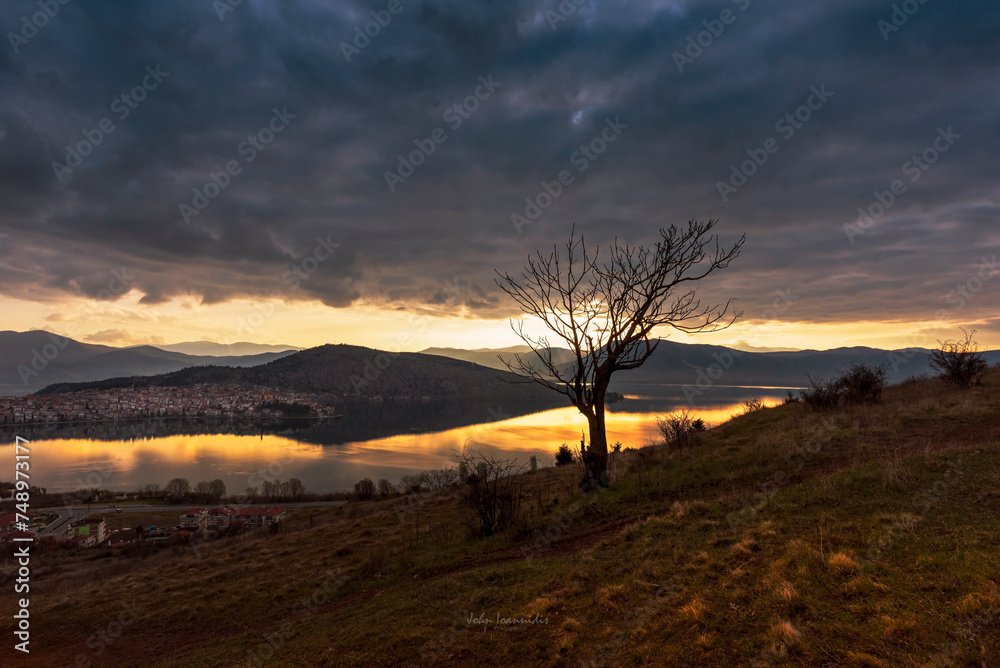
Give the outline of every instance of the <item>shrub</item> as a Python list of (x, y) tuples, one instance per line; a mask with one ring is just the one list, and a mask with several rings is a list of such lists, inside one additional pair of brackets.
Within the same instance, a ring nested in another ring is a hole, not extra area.
[(399, 486), (400, 486), (401, 491), (408, 494), (421, 492), (424, 487), (425, 482), (421, 474), (408, 474), (401, 477)]
[(689, 410), (682, 410), (657, 418), (657, 426), (668, 447), (675, 449), (682, 449), (696, 444), (698, 440), (697, 432), (704, 430), (704, 421), (692, 419)]
[(562, 466), (572, 464), (574, 460), (573, 452), (567, 444), (563, 443), (559, 447), (555, 457), (555, 466)]
[(513, 460), (497, 459), (483, 454), (461, 453), (459, 456), (469, 474), (465, 485), (461, 487), (461, 500), (470, 512), (469, 523), (472, 534), (485, 537), (493, 535), (513, 525), (521, 516), (521, 485), (520, 474), (524, 472), (524, 467), (516, 464)]
[(988, 368), (988, 364), (982, 354), (978, 349), (978, 345), (973, 339), (976, 329), (969, 332), (962, 329), (965, 339), (961, 340), (939, 342), (941, 348), (931, 353), (930, 366), (939, 372), (941, 378), (961, 388), (967, 388), (980, 384)]
[(888, 380), (888, 368), (886, 364), (875, 366), (863, 364), (852, 363), (850, 369), (842, 373), (836, 382), (842, 400), (848, 404), (854, 404), (869, 403), (878, 401)]
[(742, 405), (743, 407), (744, 414), (748, 414), (759, 411), (765, 408), (764, 401), (762, 397), (754, 397), (744, 401)]
[(395, 485), (386, 479), (383, 478), (378, 481), (378, 492), (380, 496), (386, 497), (391, 496), (397, 493), (397, 490)]
[(376, 489), (375, 483), (369, 478), (366, 478), (355, 483), (354, 488), (355, 495), (359, 501), (364, 501), (372, 499), (375, 495)]
[(430, 490), (446, 489), (455, 485), (459, 482), (459, 474), (457, 470), (452, 468), (428, 471), (421, 474), (421, 478), (425, 487)]
[(806, 374), (810, 387), (801, 391), (801, 398), (809, 407), (819, 410), (831, 409), (836, 407), (839, 403), (839, 394), (836, 382), (829, 382), (821, 378), (814, 378), (810, 374)]
[(848, 370), (840, 372), (837, 377), (829, 381), (806, 374), (811, 387), (801, 392), (802, 400), (812, 408), (822, 410), (835, 408), (841, 405), (872, 403), (878, 401), (888, 380), (888, 366), (884, 364), (873, 366), (865, 364), (852, 363)]

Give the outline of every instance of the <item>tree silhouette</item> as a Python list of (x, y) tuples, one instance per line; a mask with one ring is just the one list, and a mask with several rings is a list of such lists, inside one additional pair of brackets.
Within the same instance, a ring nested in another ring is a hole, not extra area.
[(498, 271), (497, 283), (527, 315), (538, 319), (573, 353), (573, 362), (559, 364), (547, 336), (532, 336), (526, 332), (524, 319), (510, 325), (534, 353), (504, 361), (506, 367), (523, 378), (563, 394), (588, 418), (590, 441), (582, 453), (585, 472), (584, 487), (607, 485), (608, 450), (605, 423), (605, 401), (611, 377), (617, 371), (638, 368), (654, 353), (658, 343), (653, 330), (664, 325), (686, 333), (716, 331), (730, 326), (741, 313), (729, 313), (732, 298), (723, 305), (702, 306), (694, 288), (685, 285), (705, 278), (715, 270), (724, 268), (738, 256), (746, 236), (742, 236), (727, 250), (712, 231), (718, 220), (690, 221), (685, 230), (674, 225), (659, 230), (660, 238), (654, 246), (622, 244), (617, 239), (610, 245), (608, 258), (602, 262), (597, 251), (589, 252), (583, 236), (573, 231), (563, 251), (555, 245), (550, 255), (532, 255), (518, 278)]

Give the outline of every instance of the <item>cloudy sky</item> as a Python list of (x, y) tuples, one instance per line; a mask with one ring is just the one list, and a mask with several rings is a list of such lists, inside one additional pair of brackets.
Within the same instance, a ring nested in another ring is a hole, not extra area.
[(702, 341), (800, 347), (929, 345), (966, 325), (978, 328), (980, 343), (1000, 348), (1000, 268), (996, 267), (1000, 205), (1000, 8), (988, 0), (908, 2), (846, 0), (806, 3), (788, 0), (588, 0), (160, 1), (4, 0), (0, 21), (6, 35), (0, 50), (0, 329), (46, 329), (92, 342), (120, 345), (205, 339), (310, 345), (335, 341), (415, 350), (432, 345), (477, 347), (515, 344), (507, 322), (519, 313), (492, 282), (494, 269), (517, 270), (531, 251), (565, 239), (574, 223), (591, 243), (656, 241), (658, 226), (715, 218), (723, 241), (747, 234), (743, 255), (702, 287), (706, 300), (736, 297), (745, 316), (736, 327)]

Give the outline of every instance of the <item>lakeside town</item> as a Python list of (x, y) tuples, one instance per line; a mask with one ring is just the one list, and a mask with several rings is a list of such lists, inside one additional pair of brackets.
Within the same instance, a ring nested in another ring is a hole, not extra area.
[(336, 417), (334, 408), (317, 396), (308, 393), (259, 388), (250, 389), (236, 385), (197, 384), (189, 387), (145, 386), (105, 389), (90, 389), (64, 394), (21, 396), (0, 396), (0, 425), (9, 425), (66, 422), (89, 422), (171, 417), (242, 418)]

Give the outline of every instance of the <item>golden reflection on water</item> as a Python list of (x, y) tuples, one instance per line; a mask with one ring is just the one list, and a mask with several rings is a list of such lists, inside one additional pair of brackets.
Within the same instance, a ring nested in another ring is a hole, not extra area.
[[(242, 493), (250, 483), (250, 474), (269, 470), (270, 480), (300, 477), (310, 491), (346, 490), (362, 477), (386, 478), (394, 482), (407, 473), (455, 465), (454, 453), (465, 448), (527, 461), (529, 456), (537, 455), (540, 465), (549, 465), (561, 442), (576, 448), (587, 429), (587, 419), (571, 406), (484, 424), (471, 425), (438, 432), (415, 432), (366, 441), (324, 446), (309, 444), (274, 435), (180, 435), (125, 441), (66, 439), (32, 442), (31, 449), (32, 483), (55, 490), (71, 490), (83, 487), (100, 487), (130, 491), (148, 483), (164, 484), (173, 477), (187, 477), (191, 483), (221, 477), (231, 493)], [(612, 412), (607, 414), (608, 443), (620, 442), (625, 447), (638, 447), (659, 441), (654, 413)], [(740, 403), (692, 410), (690, 414), (714, 426), (743, 411)], [(779, 404), (780, 399), (765, 399), (765, 405)]]

